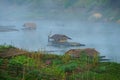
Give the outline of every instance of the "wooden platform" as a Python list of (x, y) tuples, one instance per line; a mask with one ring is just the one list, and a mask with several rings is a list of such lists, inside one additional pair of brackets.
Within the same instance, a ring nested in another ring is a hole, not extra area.
[(70, 47), (85, 46), (85, 44), (81, 44), (76, 42), (60, 42), (50, 41), (49, 44), (50, 46), (54, 46), (59, 47), (59, 46)]

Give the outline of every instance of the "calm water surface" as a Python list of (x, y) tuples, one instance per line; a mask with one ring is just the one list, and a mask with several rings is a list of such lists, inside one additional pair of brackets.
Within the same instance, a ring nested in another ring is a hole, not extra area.
[[(52, 51), (56, 51), (55, 54), (62, 54), (66, 51), (72, 48), (94, 48), (102, 54), (99, 54), (105, 56), (113, 61), (120, 62), (120, 37), (119, 39), (120, 31), (120, 24), (110, 23), (105, 23), (99, 22), (101, 23), (86, 22), (76, 21), (72, 21), (64, 20), (66, 21), (58, 20), (40, 20), (38, 21), (0, 21), (0, 25), (4, 25), (4, 26), (8, 25), (12, 25), (17, 26), (13, 28), (20, 30), (18, 31), (4, 32), (0, 32), (0, 44), (11, 44), (17, 47), (25, 49), (32, 51), (41, 50)], [(58, 33), (60, 34), (64, 34), (72, 38), (73, 39), (69, 41), (78, 42), (84, 44), (86, 44), (86, 46), (82, 47), (65, 47), (67, 48), (60, 47), (60, 48), (52, 46), (48, 46), (48, 36), (50, 33), (51, 31), (53, 35), (54, 34)], [(35, 22), (37, 25), (37, 29), (35, 30), (22, 30), (23, 26), (22, 25), (26, 22)]]

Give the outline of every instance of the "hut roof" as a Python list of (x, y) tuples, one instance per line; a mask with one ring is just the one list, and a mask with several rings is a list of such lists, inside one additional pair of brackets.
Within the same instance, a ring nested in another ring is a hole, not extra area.
[(26, 27), (32, 27), (30, 28), (34, 27), (33, 28), (37, 26), (36, 24), (31, 22), (27, 22), (26, 24), (25, 22), (23, 26)]
[(72, 49), (66, 52), (65, 54), (69, 54), (74, 56), (75, 57), (81, 57), (79, 56), (83, 53), (87, 55), (87, 56), (94, 57), (95, 55), (99, 55), (99, 52), (94, 49), (90, 48), (85, 48), (87, 49)]
[(71, 39), (71, 38), (65, 35), (59, 34), (55, 34), (49, 38), (52, 39), (60, 39), (58, 40), (63, 39)]

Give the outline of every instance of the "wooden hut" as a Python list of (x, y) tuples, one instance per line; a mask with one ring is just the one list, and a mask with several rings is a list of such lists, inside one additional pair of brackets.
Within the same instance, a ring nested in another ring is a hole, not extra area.
[(65, 35), (59, 34), (55, 34), (53, 35), (50, 37), (51, 36), (48, 37), (49, 41), (51, 40), (55, 42), (61, 42), (59, 43), (66, 42), (67, 42), (68, 39), (72, 39), (71, 38)]
[(22, 25), (26, 28), (24, 29), (36, 29), (37, 25), (35, 23), (29, 22), (28, 23), (24, 23), (24, 25)]
[(80, 56), (84, 54), (89, 57), (95, 57), (99, 55), (99, 52), (92, 48), (87, 48), (85, 49), (72, 49), (66, 52), (65, 54), (68, 54), (72, 56), (73, 57), (79, 58)]

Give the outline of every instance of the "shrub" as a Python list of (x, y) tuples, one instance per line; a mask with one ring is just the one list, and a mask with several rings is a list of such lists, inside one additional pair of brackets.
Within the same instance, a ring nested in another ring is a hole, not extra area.
[(58, 80), (62, 80), (65, 76), (65, 74), (63, 70), (61, 70), (59, 66), (50, 66), (52, 67), (47, 67), (40, 70), (42, 76), (42, 74), (45, 75), (41, 77), (45, 79), (48, 80), (54, 80), (54, 79)]
[(120, 75), (120, 64), (116, 63), (110, 63), (106, 68), (106, 72), (109, 72), (109, 74), (114, 75), (120, 78), (119, 73)]
[(3, 59), (0, 59), (0, 65), (4, 64), (3, 63)]
[(62, 56), (62, 61), (65, 63), (69, 62), (71, 58), (71, 56), (67, 54), (66, 54)]
[(64, 63), (60, 60), (56, 59), (54, 60), (52, 60), (52, 64), (55, 65), (63, 64)]
[(77, 68), (78, 66), (78, 64), (76, 63), (72, 63), (70, 64), (66, 64), (60, 67), (62, 71), (63, 70), (65, 72), (71, 72)]
[(42, 75), (39, 74), (41, 73), (37, 70), (31, 70), (33, 71), (28, 71), (25, 75), (25, 80), (41, 80), (42, 79)]
[(35, 61), (32, 59), (25, 56), (15, 56), (17, 57), (12, 57), (14, 58), (10, 59), (8, 65), (9, 71), (11, 71), (17, 74), (14, 75), (19, 76), (17, 75), (22, 75), (23, 71), (22, 73), (24, 67), (26, 66), (27, 67), (31, 66), (35, 66)]

